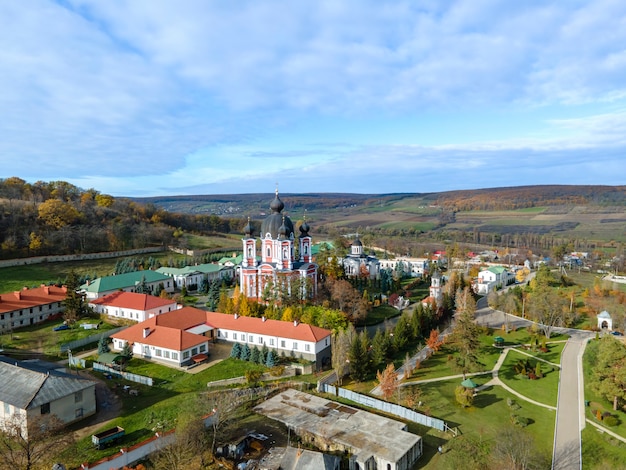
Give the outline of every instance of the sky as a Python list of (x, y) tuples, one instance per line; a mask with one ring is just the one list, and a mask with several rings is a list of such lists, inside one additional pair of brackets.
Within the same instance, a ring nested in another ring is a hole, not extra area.
[(622, 0), (524, 0), (411, 0), (222, 1), (192, 0), (21, 0), (0, 2), (0, 178), (16, 176), (30, 182), (60, 180), (115, 196), (154, 196), (200, 194), (271, 193), (278, 187), (282, 193), (342, 192), (376, 194), (404, 192), (415, 193), (542, 184), (626, 184), (626, 3)]

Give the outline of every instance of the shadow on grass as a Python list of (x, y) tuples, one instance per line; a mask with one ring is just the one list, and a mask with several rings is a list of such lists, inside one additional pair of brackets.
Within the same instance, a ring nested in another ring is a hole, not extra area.
[(488, 391), (494, 389), (491, 385), (490, 387), (480, 392), (476, 395), (474, 399), (473, 406), (477, 408), (483, 409), (498, 402), (502, 401), (502, 398), (500, 398), (494, 394), (488, 393)]

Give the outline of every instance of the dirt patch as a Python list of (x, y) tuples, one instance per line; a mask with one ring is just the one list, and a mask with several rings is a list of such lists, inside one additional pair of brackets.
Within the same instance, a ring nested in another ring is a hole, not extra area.
[(121, 415), (122, 407), (122, 402), (118, 396), (109, 387), (103, 380), (93, 376), (86, 372), (81, 372), (80, 375), (88, 378), (96, 382), (96, 414), (69, 427), (69, 429), (74, 432), (76, 439), (81, 439), (96, 432), (99, 429), (104, 427), (113, 420)]

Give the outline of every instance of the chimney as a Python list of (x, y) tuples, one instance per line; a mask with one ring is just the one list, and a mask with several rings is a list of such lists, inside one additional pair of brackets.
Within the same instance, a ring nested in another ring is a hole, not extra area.
[(150, 328), (148, 327), (144, 328), (143, 329), (143, 338), (147, 338), (149, 336), (150, 332)]
[(17, 300), (21, 300), (21, 292), (19, 291), (15, 291), (14, 294)]
[(44, 293), (47, 295), (51, 294), (50, 293), (50, 287), (48, 286), (43, 286)]
[(298, 326), (298, 321), (296, 320), (293, 321), (293, 325), (294, 327)]
[(262, 316), (262, 322), (265, 322), (266, 321), (266, 317), (264, 316)]
[(239, 315), (236, 313), (234, 315), (234, 319), (237, 319)]

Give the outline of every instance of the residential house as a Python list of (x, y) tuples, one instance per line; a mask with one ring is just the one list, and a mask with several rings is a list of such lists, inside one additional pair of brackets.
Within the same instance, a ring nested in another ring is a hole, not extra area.
[(22, 432), (26, 431), (28, 425), (43, 415), (54, 415), (64, 424), (73, 423), (96, 413), (96, 397), (95, 390), (96, 382), (76, 375), (67, 373), (64, 369), (60, 370), (58, 364), (52, 364), (39, 361), (20, 361), (0, 356), (0, 422), (1, 428), (17, 421), (22, 425)]
[(515, 274), (507, 270), (505, 267), (499, 265), (497, 266), (491, 266), (479, 272), (477, 278), (474, 283), (474, 289), (477, 294), (482, 295), (486, 295), (494, 289), (501, 288), (514, 282), (515, 282)]
[(178, 310), (161, 314), (112, 335), (114, 350), (121, 350), (127, 341), (132, 344), (135, 356), (153, 359), (177, 366), (189, 365), (194, 361), (193, 357), (208, 352), (209, 341), (221, 340), (236, 343), (241, 343), (253, 347), (275, 349), (277, 353), (309, 360), (314, 362), (318, 368), (330, 362), (331, 352), (331, 331), (303, 323), (239, 316), (206, 311), (192, 307), (185, 307)]
[(100, 298), (91, 300), (88, 305), (97, 313), (107, 315), (113, 318), (126, 319), (141, 322), (156, 315), (179, 309), (178, 304), (170, 299), (162, 298), (147, 294), (132, 292), (117, 291)]
[(146, 289), (151, 293), (156, 293), (160, 289), (164, 290), (169, 293), (174, 292), (174, 283), (170, 276), (150, 270), (139, 271), (102, 277), (85, 283), (80, 287), (88, 300), (99, 298), (117, 291), (136, 292), (141, 285), (145, 285)]
[(62, 287), (41, 285), (40, 287), (34, 288), (24, 288), (21, 290), (0, 295), (0, 331), (7, 331), (25, 326), (36, 324), (60, 316), (64, 310), (63, 303), (67, 295), (67, 287)]

